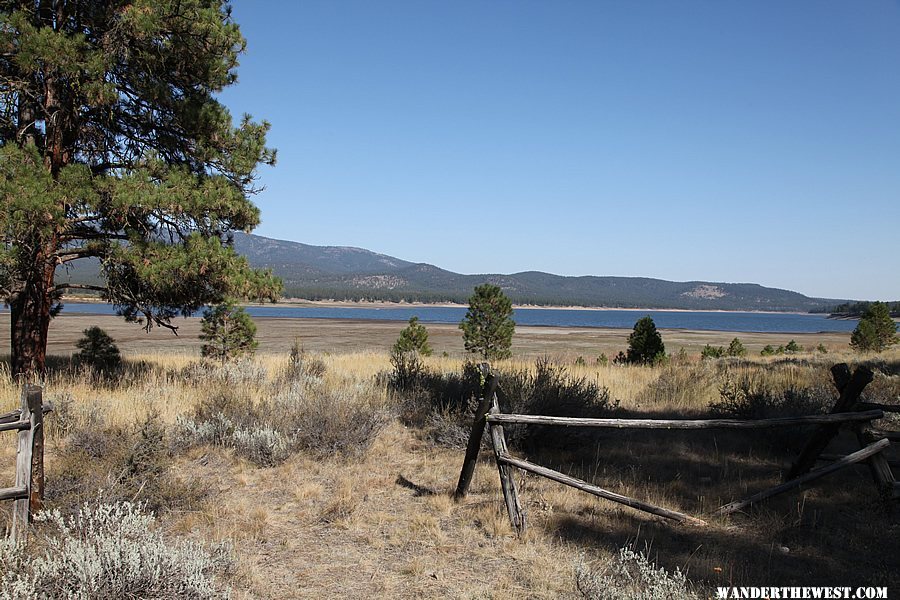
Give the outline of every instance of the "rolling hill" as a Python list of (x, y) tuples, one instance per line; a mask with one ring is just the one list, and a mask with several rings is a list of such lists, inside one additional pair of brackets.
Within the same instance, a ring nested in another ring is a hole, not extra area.
[(837, 305), (841, 300), (813, 298), (788, 290), (764, 287), (758, 284), (695, 281), (675, 282), (649, 278), (588, 276), (568, 277), (533, 271), (511, 274), (462, 275), (425, 263), (415, 263), (354, 247), (316, 246), (246, 234), (235, 234), (235, 248), (255, 266), (270, 268), (285, 281), (285, 296), (312, 299), (336, 299), (440, 302), (445, 301), (464, 302), (477, 284), (488, 282), (499, 285), (512, 300), (519, 304), (604, 306), (608, 307), (736, 310), (808, 311)]
[[(426, 263), (416, 263), (354, 247), (332, 246), (317, 246), (238, 233), (234, 236), (235, 248), (255, 267), (269, 268), (284, 280), (285, 297), (319, 300), (323, 299), (440, 302), (465, 302), (476, 285), (489, 282), (499, 286), (517, 304), (709, 310), (826, 311), (847, 300), (812, 298), (796, 292), (753, 284), (698, 281), (678, 282), (639, 277), (583, 276), (571, 277), (533, 271), (510, 274), (461, 275)], [(57, 273), (60, 279), (94, 284), (99, 281), (97, 263), (85, 261), (76, 267)]]

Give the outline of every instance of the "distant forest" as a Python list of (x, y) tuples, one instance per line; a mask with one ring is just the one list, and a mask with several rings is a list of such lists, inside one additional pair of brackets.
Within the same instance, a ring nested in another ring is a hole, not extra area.
[[(858, 302), (851, 302), (843, 303), (833, 307), (825, 309), (814, 309), (810, 312), (817, 313), (829, 313), (832, 318), (853, 318), (860, 317), (872, 303), (868, 301), (860, 301)], [(891, 316), (895, 318), (900, 318), (900, 301), (895, 301), (891, 302), (887, 302)]]

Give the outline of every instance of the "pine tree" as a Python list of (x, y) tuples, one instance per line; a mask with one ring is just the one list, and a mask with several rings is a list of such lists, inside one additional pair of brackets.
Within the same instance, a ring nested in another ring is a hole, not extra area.
[(424, 325), (419, 324), (418, 317), (414, 316), (409, 319), (407, 327), (402, 330), (392, 349), (394, 353), (404, 353), (414, 351), (423, 356), (432, 356), (432, 350), (428, 341), (428, 332)]
[(701, 359), (717, 359), (722, 357), (726, 354), (726, 350), (723, 346), (714, 347), (708, 344), (701, 350)]
[(792, 339), (788, 343), (784, 348), (785, 353), (793, 354), (798, 353), (803, 351), (803, 346), (799, 345), (796, 341)]
[(649, 315), (638, 320), (635, 324), (633, 330), (628, 339), (629, 344), (626, 355), (627, 363), (650, 364), (665, 357), (665, 346), (653, 320)]
[(481, 355), (485, 360), (505, 359), (511, 356), (511, 345), (516, 323), (511, 319), (513, 311), (511, 301), (503, 293), (500, 287), (487, 283), (475, 287), (474, 294), (470, 297), (468, 311), (459, 326), (463, 333), (464, 345), (467, 352)]
[(850, 345), (859, 352), (880, 352), (898, 343), (897, 326), (891, 317), (888, 305), (882, 302), (873, 302), (866, 309), (851, 336)]
[[(236, 80), (235, 68), (246, 44), (224, 0), (61, 0), (32, 2), (0, 0), (0, 256), (0, 298), (9, 305), (11, 317), (11, 366), (14, 374), (30, 374), (44, 370), (49, 323), (66, 289), (96, 290), (129, 321), (172, 328), (171, 319), (232, 296), (275, 299), (281, 284), (267, 272), (255, 271), (231, 247), (230, 231), (250, 231), (259, 223), (259, 211), (248, 199), (254, 192), (258, 164), (274, 164), (275, 153), (264, 144), (269, 125), (245, 116), (238, 126), (214, 95)], [(57, 269), (87, 258), (100, 265), (103, 286), (57, 281)]]
[(256, 327), (251, 317), (243, 308), (226, 301), (206, 310), (201, 321), (201, 330), (200, 339), (205, 342), (201, 348), (202, 356), (225, 362), (239, 357), (253, 355), (259, 343), (255, 340)]
[(83, 337), (75, 343), (79, 351), (73, 355), (74, 363), (88, 366), (97, 371), (106, 372), (114, 370), (120, 366), (121, 362), (120, 352), (113, 339), (113, 338), (97, 325), (83, 330)]
[(742, 357), (746, 355), (747, 351), (745, 347), (739, 338), (735, 337), (730, 343), (726, 351), (727, 356), (734, 357)]

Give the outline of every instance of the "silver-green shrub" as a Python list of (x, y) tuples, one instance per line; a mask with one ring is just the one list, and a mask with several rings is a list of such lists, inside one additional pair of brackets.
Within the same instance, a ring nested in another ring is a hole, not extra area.
[(387, 407), (384, 392), (364, 382), (347, 383), (340, 387), (329, 385), (323, 380), (318, 369), (313, 373), (299, 366), (287, 376), (279, 378), (260, 397), (234, 390), (216, 389), (211, 397), (197, 407), (193, 416), (178, 416), (172, 437), (172, 445), (177, 449), (206, 444), (230, 447), (259, 466), (273, 466), (288, 458), (292, 452), (304, 451), (319, 455), (343, 454), (348, 456), (361, 455), (396, 414)]
[(200, 361), (192, 363), (183, 369), (181, 373), (184, 380), (189, 383), (200, 386), (212, 384), (221, 384), (229, 387), (253, 385), (258, 385), (266, 381), (269, 374), (267, 368), (252, 360), (245, 359), (222, 364), (209, 361)]
[(183, 415), (177, 415), (175, 425), (172, 431), (171, 444), (177, 450), (199, 445), (229, 445), (234, 435), (236, 428), (233, 422), (221, 412), (214, 414), (206, 420), (199, 420)]
[(576, 564), (575, 571), (577, 588), (584, 598), (591, 600), (700, 600), (683, 573), (678, 569), (671, 573), (664, 568), (656, 565), (649, 561), (644, 553), (621, 547), (617, 556), (610, 561), (606, 568), (598, 572), (593, 570), (586, 565), (583, 559)]
[(0, 599), (33, 598), (113, 600), (123, 598), (160, 598), (209, 599), (229, 597), (229, 591), (215, 582), (215, 575), (231, 567), (230, 552), (219, 549), (213, 552), (193, 541), (166, 541), (155, 527), (155, 518), (131, 502), (84, 504), (76, 514), (65, 517), (58, 511), (46, 511), (36, 515), (36, 521), (45, 523), (41, 551), (37, 556), (27, 557), (26, 548), (8, 542), (0, 546), (0, 561), (4, 570), (0, 582)]
[(288, 458), (291, 452), (290, 442), (277, 430), (267, 425), (235, 430), (232, 436), (232, 444), (237, 453), (244, 456), (259, 466), (267, 467), (276, 465)]

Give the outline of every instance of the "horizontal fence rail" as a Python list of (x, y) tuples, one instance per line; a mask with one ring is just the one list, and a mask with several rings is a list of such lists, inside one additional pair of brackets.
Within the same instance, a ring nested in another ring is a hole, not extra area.
[(509, 424), (525, 424), (624, 429), (758, 429), (800, 425), (833, 424), (868, 421), (883, 418), (882, 410), (870, 410), (863, 412), (855, 412), (753, 420), (715, 419), (680, 420), (676, 419), (603, 419), (545, 416), (516, 414), (488, 414), (487, 419), (488, 423)]
[(706, 525), (703, 520), (672, 510), (660, 507), (601, 488), (579, 479), (569, 476), (557, 471), (523, 460), (514, 458), (505, 454), (500, 454), (497, 459), (501, 462), (586, 492), (642, 511), (678, 521), (699, 525)]
[[(792, 466), (785, 482), (723, 506), (712, 514), (719, 516), (731, 514), (759, 502), (852, 465), (865, 463), (869, 468), (877, 488), (884, 499), (900, 499), (900, 482), (896, 481), (890, 468), (898, 463), (883, 453), (893, 442), (900, 441), (900, 432), (875, 430), (870, 427), (871, 422), (883, 418), (885, 413), (899, 413), (900, 407), (860, 401), (860, 393), (874, 378), (873, 372), (863, 365), (852, 372), (847, 364), (838, 364), (830, 369), (840, 396), (829, 414), (747, 420), (731, 419), (675, 419), (585, 418), (501, 413), (497, 401), (497, 377), (486, 364), (481, 366), (486, 385), (477, 410), (455, 498), (464, 498), (471, 481), (485, 426), (489, 429), (507, 511), (514, 529), (521, 535), (525, 528), (525, 516), (510, 468), (516, 468), (638, 510), (688, 524), (707, 525), (702, 519), (613, 492), (564, 473), (509, 455), (502, 425), (534, 425), (620, 429), (687, 430), (724, 429), (751, 430), (807, 425), (816, 426), (799, 456)], [(823, 454), (824, 449), (843, 426), (856, 435), (861, 450), (845, 455)], [(831, 463), (816, 469), (812, 468), (818, 460)]]
[(835, 461), (824, 467), (810, 471), (794, 479), (754, 495), (744, 500), (730, 503), (719, 508), (715, 514), (720, 515), (730, 514), (765, 499), (797, 487), (807, 482), (817, 479), (855, 463), (865, 460), (882, 451), (891, 443), (887, 440), (883, 439), (860, 450)]

